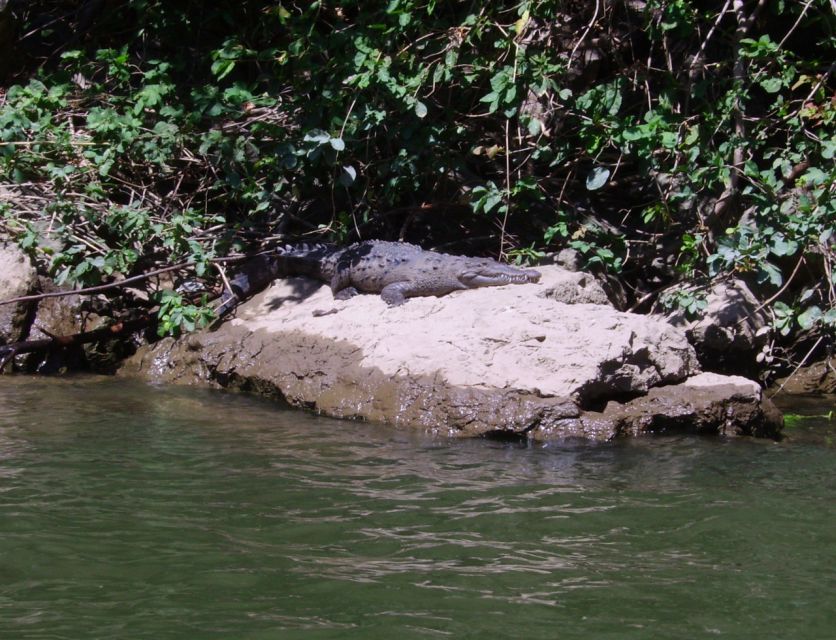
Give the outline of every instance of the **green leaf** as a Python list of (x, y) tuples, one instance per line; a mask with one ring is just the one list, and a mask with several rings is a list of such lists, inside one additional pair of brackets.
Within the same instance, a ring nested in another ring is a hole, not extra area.
[(427, 107), (424, 103), (420, 101), (416, 101), (414, 109), (415, 113), (418, 118), (423, 118), (427, 115), (428, 111)]
[(829, 180), (829, 175), (817, 167), (811, 167), (804, 173), (803, 177), (805, 184), (809, 186), (817, 186), (823, 184)]
[(598, 167), (592, 168), (586, 179), (586, 188), (591, 191), (597, 190), (604, 186), (607, 182), (611, 173), (609, 169), (604, 167)]
[(329, 141), (332, 148), (337, 151), (343, 151), (345, 148), (345, 141), (341, 138), (329, 138)]
[(764, 283), (768, 282), (777, 287), (781, 286), (783, 282), (783, 277), (779, 269), (767, 261), (764, 261), (759, 264), (757, 282)]
[(224, 59), (218, 59), (211, 64), (211, 72), (215, 75), (217, 80), (220, 80), (227, 76), (234, 68), (236, 64), (236, 60)]
[(357, 175), (356, 170), (351, 165), (346, 165), (341, 168), (341, 172), (337, 180), (339, 184), (345, 187), (348, 187), (352, 185), (356, 179)]
[(822, 318), (823, 314), (820, 308), (814, 305), (808, 308), (797, 317), (797, 322), (802, 329), (807, 330), (811, 328), (818, 320)]
[(678, 136), (676, 132), (663, 132), (661, 138), (661, 143), (664, 148), (671, 149), (675, 149), (677, 146), (678, 139), (677, 141)]
[(303, 140), (306, 142), (314, 142), (320, 145), (327, 144), (331, 141), (331, 136), (326, 132), (320, 129), (313, 129), (304, 136)]
[(485, 198), (483, 208), (484, 212), (488, 213), (501, 204), (503, 199), (501, 194), (497, 192), (498, 193), (492, 193)]
[(535, 118), (531, 118), (528, 123), (527, 128), (529, 135), (534, 136), (538, 136), (544, 129), (543, 123), (539, 119)]
[(798, 243), (793, 240), (786, 239), (784, 235), (778, 232), (772, 239), (772, 243), (771, 252), (777, 256), (790, 256), (795, 254), (798, 250)]
[(793, 312), (791, 307), (789, 307), (786, 303), (778, 301), (774, 304), (773, 308), (777, 316), (791, 316)]
[(768, 93), (772, 94), (777, 93), (781, 90), (783, 86), (783, 82), (781, 78), (775, 77), (767, 77), (769, 78), (762, 79), (759, 83), (764, 90)]

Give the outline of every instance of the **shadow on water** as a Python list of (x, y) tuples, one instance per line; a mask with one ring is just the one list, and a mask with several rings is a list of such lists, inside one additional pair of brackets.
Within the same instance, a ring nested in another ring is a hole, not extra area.
[(602, 444), (576, 442), (543, 444), (451, 439), (364, 423), (329, 420), (232, 393), (150, 387), (121, 380), (90, 378), (50, 380), (3, 378), (0, 387), (0, 637), (262, 638), (283, 637), (519, 637), (538, 638), (827, 637), (836, 619), (831, 563), (822, 561), (836, 550), (836, 453), (809, 440), (782, 443), (687, 437), (651, 438)]

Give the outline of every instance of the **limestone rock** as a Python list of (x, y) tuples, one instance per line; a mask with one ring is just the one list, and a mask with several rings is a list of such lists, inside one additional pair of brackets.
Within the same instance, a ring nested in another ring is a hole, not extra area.
[[(124, 369), (154, 380), (233, 387), (281, 397), (292, 405), (309, 408), (330, 416), (365, 419), (466, 435), (505, 434), (545, 439), (581, 436), (601, 439), (652, 430), (625, 419), (608, 406), (615, 400), (633, 400), (682, 386), (699, 373), (696, 357), (684, 334), (660, 318), (624, 313), (602, 304), (566, 304), (553, 298), (561, 288), (586, 286), (559, 267), (543, 267), (541, 283), (460, 291), (441, 298), (414, 298), (400, 307), (389, 308), (377, 295), (363, 295), (335, 302), (328, 287), (302, 278), (283, 280), (239, 308), (237, 318), (222, 325), (218, 331), (196, 334), (180, 341), (166, 340), (141, 350)], [(714, 406), (732, 396), (743, 395), (739, 382), (724, 383), (720, 375), (714, 404), (692, 402), (700, 430), (723, 429), (730, 433), (756, 432), (758, 427), (736, 428), (735, 418), (717, 414)], [(748, 383), (748, 402), (754, 416), (760, 409), (760, 388)], [(680, 408), (667, 406), (663, 412), (681, 414)]]
[(583, 272), (583, 257), (576, 249), (565, 248), (555, 254), (547, 254), (540, 265), (554, 264), (564, 270), (564, 278), (573, 286), (556, 288), (553, 294), (547, 295), (557, 300), (571, 304), (582, 302), (611, 305), (618, 309), (626, 309), (626, 293), (617, 278), (608, 276), (605, 272), (595, 273)]
[(652, 388), (648, 394), (625, 403), (609, 402), (601, 415), (597, 416), (591, 412), (583, 416), (582, 421), (587, 428), (601, 421), (614, 425), (618, 435), (639, 435), (645, 433), (664, 433), (689, 432), (719, 434), (730, 436), (751, 435), (770, 437), (779, 432), (784, 424), (780, 413), (765, 396), (757, 404), (751, 401), (753, 397), (761, 397), (761, 389), (757, 383), (739, 376), (727, 376), (711, 373), (702, 373), (676, 385)]
[(836, 394), (836, 358), (829, 357), (805, 367), (801, 367), (790, 375), (775, 381), (774, 386), (776, 390), (788, 394)]
[(548, 269), (548, 276), (543, 283), (544, 287), (539, 295), (543, 297), (568, 304), (586, 303), (600, 305), (610, 305), (610, 301), (600, 282), (593, 276), (587, 273), (560, 268)]
[[(37, 276), (35, 268), (26, 254), (16, 245), (8, 241), (0, 240), (0, 300), (6, 300), (32, 294), (37, 286)], [(16, 303), (0, 306), (0, 342), (6, 343), (18, 341), (24, 338), (28, 329), (28, 317), (32, 308), (31, 303)]]
[[(38, 301), (36, 314), (28, 339), (40, 339), (52, 336), (66, 336), (92, 330), (98, 328), (104, 324), (104, 319), (99, 315), (90, 311), (86, 303), (90, 301), (89, 297), (72, 294), (55, 297), (44, 298)], [(41, 278), (39, 288), (41, 292), (46, 293), (58, 292), (63, 290), (47, 278)]]
[(759, 310), (759, 302), (742, 280), (736, 279), (729, 281), (716, 281), (706, 295), (707, 306), (697, 319), (689, 319), (680, 311), (669, 314), (668, 319), (673, 325), (684, 329), (689, 340), (694, 346), (703, 366), (724, 372), (737, 373), (748, 373), (756, 369), (755, 358), (766, 340), (768, 323), (765, 314)]
[[(74, 294), (43, 298), (38, 301), (27, 340), (36, 340), (59, 336), (68, 336), (98, 329), (107, 323), (107, 319), (91, 310), (95, 299)], [(107, 372), (113, 371), (116, 366), (114, 359), (122, 351), (122, 346), (114, 341), (106, 341), (102, 343), (90, 343), (66, 349), (30, 353), (18, 363), (23, 370), (41, 373), (55, 373), (68, 370), (81, 369), (92, 369), (96, 371)], [(39, 290), (44, 293), (63, 291), (49, 279), (41, 277)]]

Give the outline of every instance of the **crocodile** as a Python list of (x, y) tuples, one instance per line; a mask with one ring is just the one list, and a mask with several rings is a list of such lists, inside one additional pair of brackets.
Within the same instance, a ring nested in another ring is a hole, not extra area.
[(280, 247), (267, 254), (262, 254), (247, 263), (230, 282), (227, 291), (215, 313), (220, 318), (232, 311), (238, 303), (265, 288), (276, 278), (290, 276), (308, 276), (329, 284), (335, 299), (345, 300), (359, 293), (377, 293), (390, 306), (402, 305), (411, 296), (442, 296), (454, 291), (489, 286), (538, 282), (542, 274), (535, 270), (519, 268), (501, 263), (489, 258), (475, 258), (429, 251), (410, 243), (369, 240), (355, 243), (343, 248), (327, 244), (305, 244)]

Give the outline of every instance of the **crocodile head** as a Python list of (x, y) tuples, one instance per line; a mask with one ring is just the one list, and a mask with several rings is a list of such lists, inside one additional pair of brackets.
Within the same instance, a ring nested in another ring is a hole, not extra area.
[(540, 272), (530, 269), (524, 269), (502, 264), (492, 260), (480, 260), (469, 263), (458, 275), (459, 280), (466, 288), (473, 288), (489, 286), (500, 286), (510, 284), (521, 284), (538, 282), (541, 276)]

